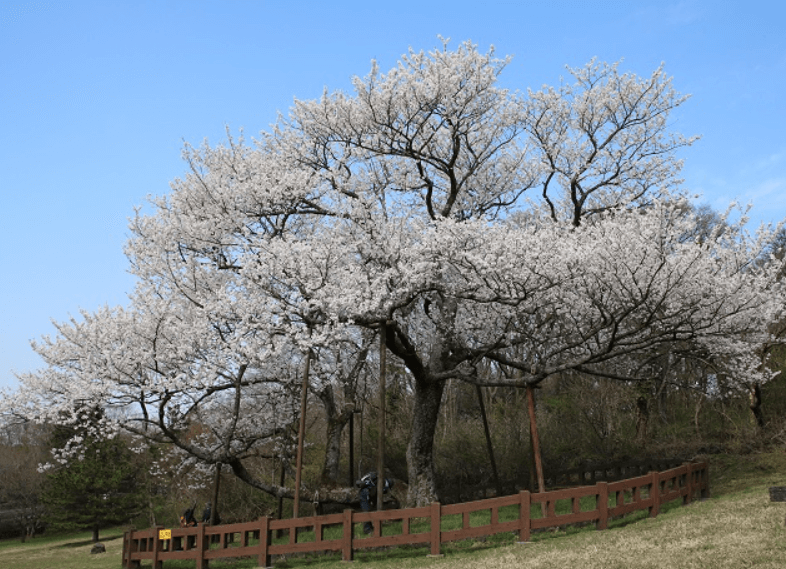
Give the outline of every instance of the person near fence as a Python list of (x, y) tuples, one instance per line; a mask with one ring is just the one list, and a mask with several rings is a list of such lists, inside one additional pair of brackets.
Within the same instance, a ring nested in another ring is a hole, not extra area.
[(196, 507), (196, 503), (194, 505), (184, 511), (180, 518), (180, 527), (184, 528), (197, 526), (198, 523), (194, 515), (194, 511)]
[[(205, 524), (209, 524), (211, 520), (211, 502), (207, 502), (203, 511), (202, 516), (201, 522)], [(215, 518), (215, 524), (217, 525), (221, 523), (220, 515), (216, 511)]]
[[(376, 503), (378, 488), (378, 479), (376, 471), (373, 471), (368, 473), (356, 482), (356, 486), (360, 488), (359, 499), (362, 511), (367, 512), (372, 510), (372, 504)], [(382, 488), (383, 494), (387, 494), (392, 487), (394, 483), (392, 479), (384, 478), (382, 484)], [(368, 521), (364, 523), (364, 533), (369, 534), (373, 532), (373, 526), (372, 522)]]
[[(194, 513), (196, 506), (196, 501), (192, 506), (186, 509), (179, 518), (181, 528), (196, 527), (198, 523), (194, 515)], [(186, 536), (187, 543), (187, 547), (190, 548), (194, 547), (196, 542), (196, 536)]]

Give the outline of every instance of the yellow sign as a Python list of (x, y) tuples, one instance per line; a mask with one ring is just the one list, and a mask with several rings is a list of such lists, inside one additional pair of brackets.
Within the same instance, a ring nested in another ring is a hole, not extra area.
[(171, 529), (167, 529), (163, 530), (159, 530), (159, 539), (162, 540), (170, 540), (171, 538)]

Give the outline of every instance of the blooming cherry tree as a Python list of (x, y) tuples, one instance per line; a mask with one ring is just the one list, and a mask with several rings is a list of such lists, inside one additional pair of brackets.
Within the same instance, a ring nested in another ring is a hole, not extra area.
[[(734, 224), (694, 239), (697, 217), (686, 209), (681, 192), (676, 150), (693, 142), (669, 130), (669, 113), (684, 101), (662, 69), (643, 79), (597, 62), (570, 71), (575, 83), (521, 94), (500, 87), (497, 80), (508, 62), (467, 42), (451, 51), (446, 44), (428, 53), (411, 51), (385, 75), (374, 64), (368, 76), (354, 79), (355, 94), (325, 92), (318, 101), (296, 101), (289, 114), (254, 141), (230, 137), (225, 145), (185, 148), (190, 173), (173, 183), (170, 195), (154, 200), (155, 214), (135, 217), (127, 252), (140, 284), (132, 309), (85, 316), (85, 326), (113, 338), (96, 343), (95, 368), (73, 372), (105, 398), (106, 382), (129, 382), (128, 403), (169, 401), (172, 426), (197, 402), (223, 390), (211, 408), (222, 414), (234, 408), (232, 424), (216, 426), (207, 437), (228, 463), (229, 448), (245, 452), (273, 436), (290, 415), (276, 397), (287, 368), (310, 351), (335, 354), (322, 359), (324, 378), (344, 346), (353, 346), (358, 363), (366, 356), (369, 336), (384, 326), (387, 348), (412, 375), (414, 406), (408, 451), (409, 503), (420, 506), (437, 498), (432, 442), (446, 381), (456, 379), (478, 384), (527, 386), (567, 370), (627, 380), (642, 379), (640, 361), (652, 350), (691, 344), (722, 359), (731, 377), (764, 381), (754, 356), (784, 301), (777, 277), (780, 262), (757, 263), (771, 235), (750, 236)], [(54, 382), (51, 368), (28, 378), (30, 398)], [(519, 371), (508, 378), (476, 372), (484, 359)], [(157, 432), (174, 433), (156, 410)], [(85, 343), (68, 337), (80, 324), (60, 332), (72, 345)], [(145, 367), (144, 387), (131, 378)]]

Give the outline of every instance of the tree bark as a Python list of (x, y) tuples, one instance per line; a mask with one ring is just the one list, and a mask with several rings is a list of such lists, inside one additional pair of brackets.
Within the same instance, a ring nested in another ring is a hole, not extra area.
[(672, 363), (672, 354), (669, 352), (666, 356), (666, 362), (664, 367), (661, 372), (660, 383), (657, 389), (656, 396), (659, 417), (661, 425), (668, 425), (668, 419), (666, 414), (667, 398), (667, 381), (671, 373)]
[(341, 412), (338, 411), (332, 386), (328, 385), (317, 394), (324, 407), (326, 418), (326, 446), (323, 466), (320, 478), (321, 484), (327, 486), (339, 484), (338, 479), (340, 469), (341, 449), (341, 440), (344, 428), (350, 420), (353, 411), (351, 406), (345, 405)]
[(436, 486), (433, 451), (434, 445), (434, 439), (445, 382), (441, 381), (428, 381), (416, 379), (413, 415), (410, 442), (407, 449), (407, 455), (409, 486), (407, 501), (409, 507), (415, 507), (424, 506), (438, 500)]
[(760, 385), (757, 383), (753, 385), (750, 391), (750, 408), (754, 416), (758, 428), (761, 429), (764, 427), (764, 418), (762, 410), (762, 395)]
[(643, 395), (638, 397), (636, 402), (637, 408), (636, 439), (641, 446), (645, 446), (647, 438), (647, 434), (649, 418), (649, 408), (647, 398)]
[(705, 398), (705, 393), (706, 392), (702, 391), (699, 397), (695, 407), (694, 416), (694, 424), (697, 440), (701, 440), (701, 431), (699, 423), (699, 417), (702, 404)]
[(342, 413), (338, 418), (328, 419), (327, 424), (327, 437), (324, 463), (321, 475), (321, 481), (323, 485), (336, 485), (338, 482), (341, 452), (341, 439), (344, 426), (347, 420)]
[[(236, 477), (253, 487), (265, 492), (273, 496), (294, 499), (295, 495), (295, 489), (268, 483), (258, 478), (248, 471), (240, 459), (232, 458), (227, 462)], [(299, 494), (299, 499), (313, 502), (317, 498), (324, 503), (334, 503), (348, 505), (356, 504), (358, 500), (357, 491), (354, 487), (321, 487), (316, 492), (303, 488)]]

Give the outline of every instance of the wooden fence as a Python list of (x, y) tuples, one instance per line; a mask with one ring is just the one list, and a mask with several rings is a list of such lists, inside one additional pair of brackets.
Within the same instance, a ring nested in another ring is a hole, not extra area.
[(573, 469), (557, 471), (546, 470), (544, 478), (548, 486), (557, 487), (585, 485), (603, 481), (610, 482), (647, 474), (652, 471), (663, 471), (680, 466), (686, 461), (676, 458), (649, 458), (645, 460), (605, 462), (589, 462)]
[[(341, 551), (343, 561), (352, 561), (357, 550), (413, 544), (430, 544), (430, 555), (439, 555), (442, 543), (508, 532), (516, 532), (521, 542), (529, 541), (532, 530), (582, 523), (595, 523), (598, 529), (606, 529), (609, 520), (640, 510), (648, 510), (651, 517), (657, 516), (663, 504), (679, 499), (686, 505), (698, 494), (702, 499), (709, 496), (708, 463), (687, 463), (663, 472), (654, 471), (631, 479), (533, 494), (525, 490), (513, 495), (451, 505), (435, 503), (425, 507), (359, 513), (348, 509), (339, 514), (280, 520), (264, 517), (252, 522), (227, 525), (166, 529), (160, 527), (124, 533), (122, 565), (126, 568), (139, 567), (142, 560), (151, 560), (153, 569), (162, 569), (164, 560), (193, 559), (198, 569), (205, 567), (210, 559), (240, 557), (256, 557), (260, 567), (271, 567), (272, 555), (324, 551)], [(372, 522), (373, 532), (367, 536), (362, 533), (362, 524)], [(288, 533), (288, 539), (272, 540), (278, 529)]]

